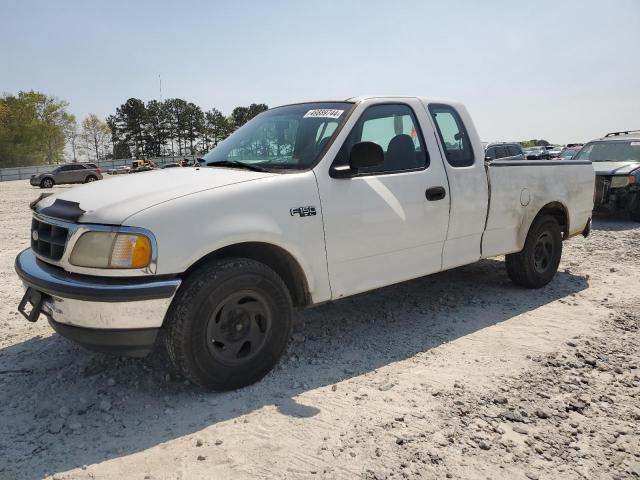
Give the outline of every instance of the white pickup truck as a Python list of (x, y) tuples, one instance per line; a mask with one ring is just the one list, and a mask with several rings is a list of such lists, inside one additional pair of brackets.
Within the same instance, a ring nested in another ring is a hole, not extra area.
[(27, 289), (18, 309), (33, 322), (43, 313), (57, 332), (91, 349), (137, 356), (148, 354), (156, 343), (163, 342), (177, 371), (196, 383), (212, 389), (233, 389), (257, 381), (272, 369), (288, 344), (293, 308), (314, 305), (504, 254), (509, 277), (518, 285), (537, 289), (552, 281), (560, 260), (563, 240), (590, 230), (595, 174), (589, 161), (486, 161), (481, 143), (467, 110), (460, 103), (412, 97), (360, 97), (343, 100), (294, 104), (271, 109), (254, 118), (205, 156), (202, 167), (172, 169), (122, 177), (71, 189), (34, 202), (30, 248), (16, 256), (16, 270)]

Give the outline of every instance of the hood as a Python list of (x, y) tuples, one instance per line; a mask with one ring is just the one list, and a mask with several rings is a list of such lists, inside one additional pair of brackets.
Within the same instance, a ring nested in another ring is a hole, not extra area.
[(118, 225), (131, 215), (158, 204), (180, 197), (208, 190), (276, 175), (276, 174), (218, 167), (204, 167), (200, 168), (181, 168), (143, 172), (110, 178), (77, 187), (43, 199), (36, 204), (35, 209), (38, 213), (58, 200), (75, 203), (84, 212), (78, 219), (78, 223), (92, 223)]
[(628, 161), (624, 161), (620, 162), (592, 162), (596, 175), (628, 175), (640, 167), (640, 162)]

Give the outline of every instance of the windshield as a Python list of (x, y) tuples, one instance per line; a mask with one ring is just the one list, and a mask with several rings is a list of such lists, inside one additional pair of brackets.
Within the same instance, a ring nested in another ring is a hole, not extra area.
[(333, 138), (341, 125), (347, 117), (354, 104), (345, 102), (324, 102), (292, 105), (272, 109), (262, 113), (240, 128), (206, 155), (203, 159), (208, 166), (216, 163), (240, 166), (245, 165), (265, 169), (303, 170), (314, 166), (322, 150)]
[(580, 160), (588, 160), (594, 162), (603, 162), (610, 161), (614, 162), (627, 161), (640, 161), (640, 140), (635, 141), (601, 141), (589, 143), (582, 148), (578, 154), (574, 158)]
[(577, 151), (577, 149), (566, 149), (560, 153), (560, 156), (563, 158), (570, 158), (574, 156)]

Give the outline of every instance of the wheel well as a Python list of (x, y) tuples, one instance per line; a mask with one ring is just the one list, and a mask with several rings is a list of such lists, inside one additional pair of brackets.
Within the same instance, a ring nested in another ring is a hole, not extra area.
[(563, 233), (563, 239), (568, 238), (569, 234), (569, 220), (567, 210), (563, 204), (559, 202), (551, 202), (546, 205), (539, 211), (534, 220), (543, 215), (549, 215), (554, 217), (558, 222)]
[(262, 263), (273, 269), (284, 281), (292, 297), (293, 304), (298, 307), (303, 307), (312, 303), (305, 274), (295, 258), (287, 251), (275, 245), (261, 242), (245, 242), (224, 247), (207, 255), (196, 262), (183, 275), (187, 275), (192, 271), (210, 260), (235, 257), (251, 259)]

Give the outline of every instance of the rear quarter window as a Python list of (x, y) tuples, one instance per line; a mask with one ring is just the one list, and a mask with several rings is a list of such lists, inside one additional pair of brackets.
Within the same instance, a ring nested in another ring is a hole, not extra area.
[(465, 126), (456, 110), (452, 106), (441, 104), (430, 104), (429, 109), (437, 130), (440, 140), (445, 151), (445, 156), (448, 163), (453, 167), (468, 167), (474, 165), (474, 156), (472, 146)]

